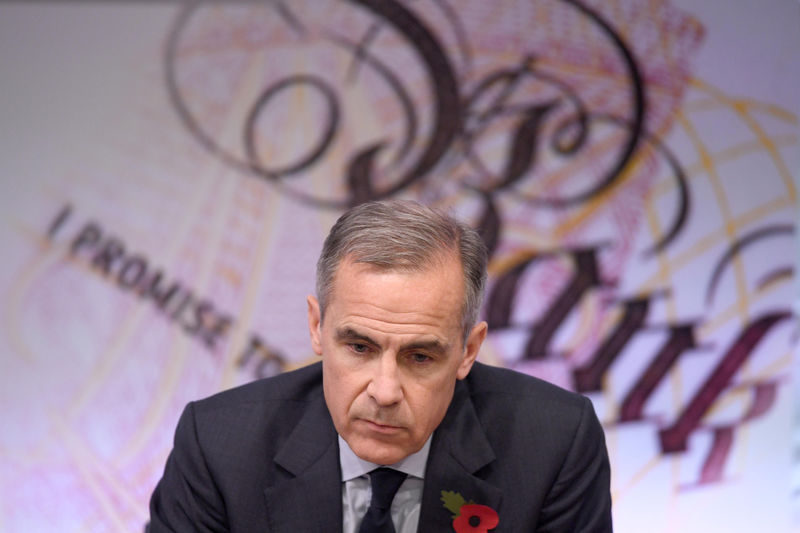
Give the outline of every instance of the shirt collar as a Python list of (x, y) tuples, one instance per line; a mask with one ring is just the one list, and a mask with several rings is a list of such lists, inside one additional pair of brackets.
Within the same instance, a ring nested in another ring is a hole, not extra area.
[(431, 434), (421, 449), (398, 462), (391, 465), (380, 465), (366, 461), (358, 457), (352, 450), (344, 439), (339, 434), (338, 438), (339, 446), (339, 456), (343, 482), (357, 478), (373, 470), (382, 466), (386, 466), (424, 480), (424, 476), (431, 443), (432, 435)]

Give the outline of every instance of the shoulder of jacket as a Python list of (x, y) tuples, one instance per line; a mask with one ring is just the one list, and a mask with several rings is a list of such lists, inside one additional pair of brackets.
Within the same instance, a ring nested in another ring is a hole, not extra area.
[(282, 402), (290, 402), (294, 401), (302, 403), (314, 400), (320, 397), (322, 393), (322, 372), (320, 362), (271, 377), (259, 379), (218, 393), (193, 403), (198, 410), (213, 410), (221, 408), (242, 406), (248, 404), (266, 404), (277, 401)]

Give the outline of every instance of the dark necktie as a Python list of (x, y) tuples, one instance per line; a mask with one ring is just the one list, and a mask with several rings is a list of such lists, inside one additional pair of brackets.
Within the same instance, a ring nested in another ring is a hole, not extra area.
[(395, 531), (391, 518), (391, 503), (397, 491), (407, 476), (407, 474), (388, 468), (379, 468), (370, 472), (372, 493), (370, 505), (360, 525), (359, 533), (394, 533)]

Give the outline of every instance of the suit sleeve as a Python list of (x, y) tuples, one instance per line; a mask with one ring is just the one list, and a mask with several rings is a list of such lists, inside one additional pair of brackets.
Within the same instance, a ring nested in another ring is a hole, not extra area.
[(176, 430), (173, 449), (168, 458), (163, 476), (155, 489), (150, 502), (150, 522), (144, 531), (151, 533), (184, 532), (223, 532), (228, 531), (225, 515), (225, 505), (208, 468), (198, 437), (194, 406), (190, 402), (182, 413)]
[(610, 469), (603, 431), (590, 401), (584, 398), (580, 419), (562, 467), (544, 503), (537, 533), (608, 533), (612, 532), (610, 485)]

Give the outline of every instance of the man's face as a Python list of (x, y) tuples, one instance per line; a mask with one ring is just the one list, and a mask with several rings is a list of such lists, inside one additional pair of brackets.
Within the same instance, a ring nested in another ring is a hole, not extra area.
[(456, 380), (465, 378), (470, 370), (486, 333), (486, 323), (475, 326), (464, 344), (460, 320), (464, 290), (464, 283), (460, 264), (455, 257), (449, 257), (427, 270), (419, 272), (381, 271), (372, 266), (345, 260), (339, 265), (322, 323), (318, 301), (311, 295), (308, 299), (309, 325), (313, 350), (322, 357), (324, 396), (337, 431), (359, 458), (379, 464), (392, 464), (419, 450), (443, 418), (452, 398)]

